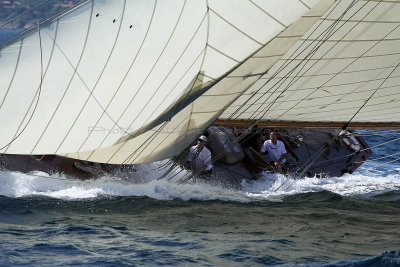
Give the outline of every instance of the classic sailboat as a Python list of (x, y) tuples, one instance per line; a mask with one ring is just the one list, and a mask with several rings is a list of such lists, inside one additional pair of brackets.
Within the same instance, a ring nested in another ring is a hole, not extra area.
[[(37, 168), (77, 173), (85, 169), (85, 162), (120, 166), (158, 161), (179, 155), (213, 124), (230, 128), (270, 127), (279, 128), (334, 128), (335, 139), (341, 129), (356, 128), (391, 128), (400, 126), (400, 80), (399, 76), (400, 52), (400, 2), (396, 0), (377, 1), (373, 0), (179, 0), (122, 0), (96, 1), (83, 2), (61, 15), (45, 21), (29, 31), (3, 44), (0, 53), (0, 148), (4, 168), (28, 171)], [(365, 161), (370, 154), (367, 144), (359, 144), (366, 155), (360, 161)]]

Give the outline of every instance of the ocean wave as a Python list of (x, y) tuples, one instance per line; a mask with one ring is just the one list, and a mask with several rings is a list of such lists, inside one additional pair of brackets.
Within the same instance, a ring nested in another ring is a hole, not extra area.
[(307, 178), (299, 179), (289, 178), (282, 175), (276, 175), (266, 174), (258, 180), (241, 182), (242, 190), (235, 190), (221, 186), (217, 186), (200, 181), (194, 182), (190, 181), (182, 184), (173, 181), (157, 180), (157, 176), (150, 172), (134, 175), (141, 176), (140, 182), (131, 182), (114, 177), (105, 177), (95, 180), (76, 180), (68, 179), (62, 175), (50, 175), (38, 172), (29, 174), (14, 172), (0, 172), (0, 195), (14, 198), (30, 196), (45, 196), (58, 199), (75, 200), (88, 199), (105, 196), (144, 196), (159, 200), (165, 200), (180, 199), (185, 201), (192, 200), (204, 201), (213, 200), (240, 202), (247, 202), (264, 200), (271, 201), (282, 201), (285, 196), (305, 193), (327, 191), (344, 196), (372, 196), (400, 189), (400, 175), (396, 174), (383, 176), (362, 174), (363, 173), (326, 178)]

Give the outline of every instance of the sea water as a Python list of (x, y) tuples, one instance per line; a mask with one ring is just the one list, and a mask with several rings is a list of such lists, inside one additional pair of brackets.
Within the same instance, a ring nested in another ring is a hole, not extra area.
[[(383, 165), (397, 156), (380, 159), (399, 150), (400, 142), (396, 141), (374, 149), (374, 156), (352, 175), (319, 179), (311, 178), (295, 180), (279, 175), (265, 175), (255, 182), (242, 182), (243, 190), (234, 190), (199, 182), (180, 184), (173, 181), (157, 180), (163, 171), (159, 164), (150, 164), (139, 173), (131, 174), (140, 178), (141, 183), (131, 183), (117, 177), (106, 177), (91, 181), (83, 181), (67, 179), (61, 175), (49, 175), (41, 173), (24, 174), (6, 171), (0, 172), (0, 265), (73, 266), (85, 265), (98, 266), (143, 266), (156, 265), (179, 266), (261, 266), (269, 265), (302, 266), (400, 266), (400, 166), (398, 161)], [(394, 139), (398, 135), (366, 137), (371, 146)]]

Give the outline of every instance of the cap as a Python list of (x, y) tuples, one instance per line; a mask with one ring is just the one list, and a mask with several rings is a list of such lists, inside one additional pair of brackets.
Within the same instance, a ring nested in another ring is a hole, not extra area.
[(199, 140), (201, 140), (205, 142), (207, 142), (207, 138), (203, 135), (199, 137)]

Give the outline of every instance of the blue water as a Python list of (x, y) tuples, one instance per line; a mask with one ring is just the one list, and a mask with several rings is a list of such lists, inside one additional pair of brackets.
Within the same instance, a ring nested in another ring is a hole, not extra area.
[[(360, 170), (351, 175), (321, 179), (311, 178), (293, 181), (278, 175), (265, 175), (259, 180), (252, 182), (242, 182), (243, 190), (237, 191), (197, 182), (180, 185), (173, 181), (156, 181), (163, 171), (156, 168), (161, 164), (151, 164), (131, 175), (140, 178), (140, 183), (129, 183), (117, 177), (107, 177), (94, 181), (67, 180), (61, 175), (49, 176), (43, 173), (23, 174), (5, 171), (0, 174), (0, 265), (13, 266), (77, 266), (81, 265), (102, 266), (160, 265), (175, 266), (263, 266), (267, 265), (304, 266), (400, 266), (400, 166), (398, 160), (387, 165), (381, 165), (397, 157), (373, 160), (399, 151), (400, 142), (396, 141), (374, 149), (372, 160), (364, 164)], [(396, 138), (400, 135), (389, 135), (365, 137), (371, 146)], [(279, 187), (282, 183), (293, 185)]]
[(9, 38), (10, 38), (15, 35), (16, 35), (22, 31), (20, 30), (4, 29), (0, 29), (0, 45), (1, 47), (1, 43)]

